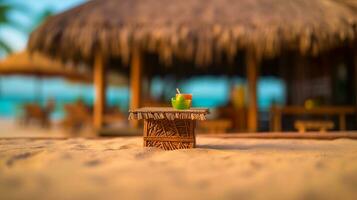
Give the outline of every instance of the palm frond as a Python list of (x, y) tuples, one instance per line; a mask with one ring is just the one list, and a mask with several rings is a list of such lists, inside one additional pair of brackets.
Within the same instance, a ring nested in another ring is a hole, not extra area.
[(29, 8), (23, 5), (19, 4), (9, 3), (5, 3), (0, 1), (0, 26), (2, 26), (4, 25), (12, 27), (24, 33), (28, 33), (29, 29), (27, 28), (23, 25), (22, 24), (12, 20), (8, 17), (11, 12), (20, 12), (25, 14), (28, 13), (29, 9)]
[(9, 45), (4, 42), (5, 41), (0, 40), (0, 50), (2, 50), (9, 54), (12, 53), (13, 50), (12, 49)]
[(12, 6), (5, 4), (0, 4), (0, 25), (2, 24), (6, 24), (10, 22), (8, 16), (9, 12), (12, 10)]

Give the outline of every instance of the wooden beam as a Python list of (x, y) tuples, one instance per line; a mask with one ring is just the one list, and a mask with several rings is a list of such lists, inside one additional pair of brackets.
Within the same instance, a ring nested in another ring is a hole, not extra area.
[(257, 84), (258, 68), (258, 64), (257, 59), (254, 55), (254, 54), (248, 52), (246, 58), (247, 75), (248, 87), (248, 104), (247, 127), (249, 132), (257, 132), (258, 128), (258, 116), (257, 95)]
[(98, 53), (95, 57), (94, 64), (94, 73), (93, 71), (94, 77), (95, 97), (94, 107), (93, 120), (93, 124), (95, 129), (99, 129), (103, 127), (104, 123), (104, 114), (106, 105), (106, 91), (105, 70), (105, 64), (102, 55)]
[[(141, 101), (141, 93), (142, 87), (141, 89), (142, 77), (142, 57), (139, 50), (135, 49), (133, 52), (131, 61), (130, 86), (131, 95), (130, 104), (130, 109), (136, 109), (140, 107)], [(139, 126), (139, 122), (136, 120), (131, 120), (130, 122), (132, 126), (136, 128)]]

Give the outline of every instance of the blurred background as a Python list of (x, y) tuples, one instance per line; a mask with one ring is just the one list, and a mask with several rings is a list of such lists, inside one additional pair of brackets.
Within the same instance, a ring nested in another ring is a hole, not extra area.
[[(94, 97), (94, 92), (92, 84), (74, 83), (69, 82), (61, 78), (41, 78), (21, 75), (5, 76), (0, 76), (0, 114), (1, 118), (15, 118), (21, 114), (21, 107), (24, 103), (33, 102), (37, 102), (43, 104), (50, 98), (56, 99), (57, 105), (55, 110), (51, 116), (54, 119), (62, 119), (64, 114), (63, 105), (81, 99), (90, 105), (93, 101)], [(73, 7), (84, 2), (83, 0), (68, 0), (64, 1), (58, 0), (53, 1), (51, 0), (25, 1), (15, 0), (1, 0), (1, 4), (5, 6), (1, 10), (0, 38), (1, 42), (0, 57), (3, 59), (10, 54), (24, 50), (30, 33), (43, 21), (48, 17), (52, 15)], [(223, 76), (213, 76), (193, 77), (183, 83), (175, 85), (164, 78), (154, 77), (150, 93), (153, 97), (158, 98), (162, 95), (169, 101), (172, 95), (175, 91), (172, 88), (179, 87), (185, 92), (196, 95), (192, 106), (214, 108), (226, 105), (230, 97), (230, 90), (233, 83), (245, 87), (245, 78), (240, 76), (230, 77)], [(270, 106), (273, 102), (285, 104), (285, 83), (278, 77), (268, 76), (260, 78), (258, 85), (259, 107), (262, 112), (267, 112)], [(125, 111), (129, 109), (129, 94), (128, 85), (114, 86), (109, 88), (107, 95), (108, 104), (112, 106), (118, 106), (121, 110)], [(167, 82), (172, 85), (171, 91), (167, 91)]]
[[(342, 45), (320, 56), (301, 56), (293, 53), (277, 57), (262, 59), (256, 89), (258, 119), (257, 126), (253, 131), (261, 131), (278, 130), (295, 131), (294, 122), (300, 119), (297, 115), (304, 114), (303, 119), (310, 119), (309, 113), (304, 111), (314, 107), (329, 106), (333, 109), (337, 109), (334, 116), (327, 110), (318, 121), (328, 121), (334, 123), (333, 130), (339, 130), (342, 117), (343, 129), (355, 129), (355, 118), (347, 115), (353, 114), (356, 99), (355, 90), (355, 63), (352, 48), (346, 48)], [(224, 126), (218, 131), (231, 132), (243, 132), (249, 129), (246, 124), (249, 100), (247, 78), (245, 70), (231, 70), (230, 73), (202, 73), (198, 76), (193, 74), (183, 78), (174, 74), (151, 74), (150, 78), (143, 87), (143, 95), (147, 105), (169, 105), (170, 98), (175, 95), (175, 87), (186, 93), (194, 94), (193, 107), (209, 107), (212, 111), (212, 119), (222, 119), (231, 121), (218, 126)], [(44, 107), (51, 101), (56, 102), (48, 117), (53, 121), (60, 121), (66, 117), (65, 105), (80, 101), (93, 110), (94, 94), (94, 88), (91, 80), (87, 80), (83, 77), (62, 77), (64, 72), (42, 72), (29, 73), (21, 68), (13, 73), (5, 70), (0, 75), (0, 118), (5, 119), (17, 119), (29, 112), (36, 112), (24, 109), (25, 104), (34, 104)], [(9, 0), (0, 0), (0, 57), (3, 61), (3, 66), (28, 65), (35, 60), (25, 53), (29, 36), (35, 29), (49, 17), (77, 6), (86, 2), (81, 0), (43, 0), (31, 1)], [(129, 72), (125, 72), (113, 79), (107, 89), (106, 97), (107, 106), (121, 113), (125, 119), (130, 103)], [(353, 106), (347, 111), (339, 111), (337, 107), (330, 106)], [(228, 113), (223, 110), (228, 107), (237, 108), (235, 112)], [(313, 65), (325, 66), (328, 62), (328, 67), (322, 68), (318, 67), (313, 69), (308, 66)], [(274, 116), (276, 106), (282, 109), (274, 119)], [(288, 115), (282, 121), (279, 116), (286, 111)], [(300, 106), (299, 108), (293, 107), (289, 111), (289, 106)], [(28, 62), (23, 65), (19, 60)], [(234, 113), (243, 113), (236, 117)], [(39, 61), (45, 65), (47, 61)], [(332, 63), (331, 55), (335, 56)]]

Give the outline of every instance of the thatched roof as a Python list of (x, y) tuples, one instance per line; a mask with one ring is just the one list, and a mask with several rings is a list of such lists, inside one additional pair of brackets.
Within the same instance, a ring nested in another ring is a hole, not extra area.
[(78, 60), (91, 61), (98, 51), (108, 58), (120, 58), (124, 61), (128, 61), (133, 48), (138, 48), (143, 51), (157, 53), (162, 60), (169, 64), (173, 57), (193, 61), (197, 64), (209, 64), (214, 60), (224, 57), (230, 59), (234, 58), (239, 50), (253, 52), (257, 56), (275, 56), (286, 50), (297, 51), (304, 54), (317, 54), (322, 51), (348, 44), (355, 44), (357, 36), (357, 3), (353, 0), (93, 0), (58, 15), (51, 17), (36, 30), (31, 35), (28, 47), (31, 51), (40, 51), (65, 60)]
[[(31, 55), (28, 52), (24, 51), (23, 52), (15, 53), (7, 57), (0, 61), (0, 75), (28, 75), (32, 76), (53, 77), (61, 77), (77, 81), (91, 82), (92, 76), (89, 71), (81, 71), (76, 67), (72, 65), (63, 65), (62, 63), (53, 60), (39, 53), (35, 53)], [(87, 70), (84, 67), (83, 70)]]

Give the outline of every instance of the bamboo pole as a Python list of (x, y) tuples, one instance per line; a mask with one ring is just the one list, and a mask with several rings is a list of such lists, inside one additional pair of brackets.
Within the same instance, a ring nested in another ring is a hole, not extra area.
[(106, 105), (106, 91), (105, 70), (105, 64), (103, 58), (101, 54), (97, 53), (95, 57), (94, 66), (94, 81), (95, 93), (94, 112), (93, 117), (94, 127), (95, 129), (99, 129), (103, 127), (104, 123), (104, 114)]
[[(131, 63), (130, 83), (131, 98), (130, 101), (130, 109), (136, 109), (140, 107), (141, 94), (142, 70), (142, 57), (138, 49), (136, 49), (133, 51)], [(139, 122), (137, 120), (133, 120), (131, 121), (130, 122), (132, 127), (136, 128), (139, 126)]]
[(247, 54), (246, 61), (247, 72), (248, 88), (248, 110), (247, 123), (247, 127), (249, 132), (257, 132), (258, 128), (258, 116), (257, 95), (257, 84), (258, 68), (258, 64), (257, 59), (254, 55), (254, 54), (250, 52)]

